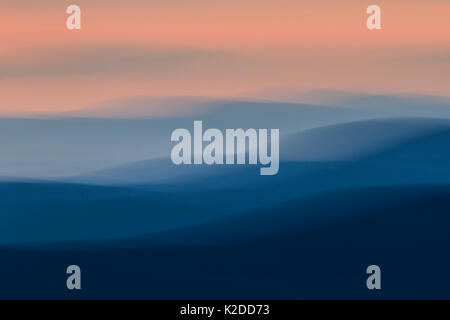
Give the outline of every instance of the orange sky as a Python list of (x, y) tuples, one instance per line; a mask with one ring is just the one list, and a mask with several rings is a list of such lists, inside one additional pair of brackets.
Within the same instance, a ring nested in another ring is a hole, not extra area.
[[(60, 1), (0, 0), (0, 112), (53, 111), (87, 108), (111, 99), (144, 94), (178, 94), (231, 96), (272, 87), (325, 88), (374, 92), (405, 92), (450, 95), (450, 1), (438, 0), (421, 1), (417, 0), (345, 1), (318, 0), (314, 1), (290, 0), (131, 0), (125, 1), (83, 0)], [(77, 3), (82, 9), (82, 31), (70, 31), (65, 28), (66, 6)], [(382, 31), (368, 31), (365, 25), (366, 9), (369, 4), (378, 4), (382, 9)]]

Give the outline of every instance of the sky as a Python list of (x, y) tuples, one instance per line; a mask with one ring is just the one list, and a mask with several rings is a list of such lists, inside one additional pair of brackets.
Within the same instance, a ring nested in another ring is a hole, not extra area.
[[(0, 0), (0, 114), (19, 114), (25, 112), (56, 112), (92, 108), (117, 99), (147, 95), (186, 95), (216, 97), (227, 97), (253, 95), (274, 88), (292, 88), (300, 90), (328, 89), (377, 93), (408, 93), (450, 96), (450, 1), (442, 0), (345, 0), (341, 1), (323, 0), (129, 0), (125, 1), (95, 0)], [(374, 3), (381, 7), (382, 30), (371, 31), (366, 28), (366, 7)], [(81, 7), (81, 30), (67, 30), (66, 25), (66, 7), (75, 3)]]

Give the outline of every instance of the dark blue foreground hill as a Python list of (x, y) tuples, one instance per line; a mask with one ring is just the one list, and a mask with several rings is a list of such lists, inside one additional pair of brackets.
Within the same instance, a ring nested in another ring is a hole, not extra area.
[[(2, 279), (1, 298), (99, 298), (139, 299), (143, 298), (162, 299), (292, 299), (351, 298), (448, 299), (450, 282), (446, 275), (450, 267), (450, 260), (447, 254), (450, 248), (450, 186), (431, 186), (358, 189), (326, 193), (310, 198), (287, 203), (258, 212), (243, 214), (191, 228), (182, 228), (177, 231), (115, 242), (68, 243), (62, 247), (10, 247), (1, 249), (0, 268)], [(65, 290), (65, 268), (70, 264), (79, 264), (83, 271), (83, 290), (79, 292)], [(382, 272), (382, 291), (367, 291), (365, 268), (372, 264), (380, 265)], [(304, 214), (309, 217), (309, 222), (303, 223)]]

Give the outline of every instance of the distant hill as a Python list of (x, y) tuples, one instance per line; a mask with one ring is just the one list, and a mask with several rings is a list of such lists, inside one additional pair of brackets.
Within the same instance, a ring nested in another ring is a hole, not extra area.
[(280, 156), (282, 160), (289, 161), (335, 161), (356, 160), (366, 155), (375, 153), (382, 150), (421, 136), (450, 129), (450, 119), (424, 118), (391, 118), (367, 120), (331, 125), (300, 131), (283, 137), (280, 144)]
[[(268, 99), (296, 103), (301, 103), (319, 105), (325, 105), (335, 107), (369, 109), (378, 110), (390, 116), (394, 116), (399, 108), (402, 112), (401, 116), (411, 116), (416, 112), (420, 112), (415, 116), (433, 116), (429, 112), (433, 112), (435, 116), (443, 116), (448, 117), (448, 110), (450, 106), (450, 97), (445, 97), (420, 94), (379, 94), (326, 89), (304, 90), (298, 90), (290, 88), (267, 90), (255, 93), (252, 95)], [(435, 114), (439, 110), (445, 114)]]
[[(191, 128), (194, 120), (203, 120), (205, 128), (279, 128), (282, 136), (319, 127), (365, 120), (405, 117), (423, 117), (450, 118), (450, 108), (445, 99), (436, 97), (426, 97), (378, 96), (355, 94), (349, 96), (345, 93), (338, 92), (330, 95), (329, 106), (291, 102), (248, 99), (218, 99), (199, 97), (137, 97), (120, 99), (92, 109), (70, 113), (34, 115), (34, 118), (0, 118), (0, 147), (3, 151), (3, 155), (0, 159), (0, 175), (20, 177), (52, 178), (85, 174), (92, 171), (105, 169), (147, 159), (156, 159), (165, 157), (169, 154), (171, 146), (169, 139), (171, 132), (177, 128)], [(328, 97), (328, 92), (317, 92), (316, 96)], [(152, 116), (155, 110), (163, 110), (163, 112)]]
[(0, 147), (3, 151), (3, 155), (0, 159), (0, 175), (24, 177), (50, 178), (83, 174), (90, 171), (103, 169), (145, 159), (154, 159), (169, 156), (171, 147), (170, 136), (175, 128), (192, 128), (194, 120), (203, 120), (205, 128), (278, 128), (285, 133), (315, 126), (343, 121), (348, 118), (346, 112), (324, 107), (292, 104), (256, 102), (222, 101), (213, 101), (202, 114), (168, 118), (128, 118), (124, 119), (84, 118), (46, 118), (36, 119), (0, 118)]
[[(426, 182), (446, 182), (449, 178), (446, 161), (449, 155), (446, 146), (450, 141), (450, 120), (411, 118), (407, 119), (388, 119), (372, 120), (322, 127), (303, 131), (283, 137), (280, 143), (280, 155), (281, 161), (279, 174), (272, 177), (259, 177), (259, 165), (226, 166), (188, 165), (175, 166), (168, 158), (143, 161), (95, 172), (91, 174), (72, 178), (66, 181), (102, 184), (133, 184), (138, 185), (165, 184), (182, 186), (193, 186), (197, 188), (215, 189), (238, 188), (265, 188), (272, 184), (293, 190), (299, 190), (308, 185), (313, 191), (315, 187), (321, 188), (359, 183), (398, 183), (416, 180)], [(392, 170), (399, 173), (393, 175)]]

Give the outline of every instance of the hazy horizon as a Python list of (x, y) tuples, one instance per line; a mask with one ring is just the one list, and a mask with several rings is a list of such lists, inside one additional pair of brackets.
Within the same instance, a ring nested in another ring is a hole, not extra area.
[(351, 0), (337, 2), (326, 0), (311, 2), (294, 0), (268, 1), (208, 1), (202, 0), (180, 1), (127, 1), (127, 5), (113, 2), (78, 0), (82, 16), (82, 30), (67, 30), (65, 24), (67, 18), (66, 9), (70, 2), (49, 0), (30, 4), (27, 0), (0, 1), (2, 32), (0, 36), (0, 76), (2, 84), (0, 88), (0, 114), (59, 112), (92, 108), (107, 101), (146, 95), (179, 95), (221, 97), (226, 98), (267, 91), (273, 88), (300, 88), (305, 91), (326, 88), (333, 90), (389, 94), (404, 92), (450, 97), (450, 21), (447, 16), (450, 4), (439, 0), (428, 1), (382, 0), (376, 2), (382, 9), (382, 30), (369, 31), (365, 26), (367, 2)]

